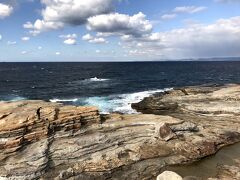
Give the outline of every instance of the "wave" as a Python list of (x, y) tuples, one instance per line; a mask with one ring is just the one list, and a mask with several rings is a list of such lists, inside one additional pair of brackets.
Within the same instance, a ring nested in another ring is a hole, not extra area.
[(138, 112), (137, 111), (131, 108), (131, 104), (139, 102), (144, 99), (144, 98), (156, 93), (167, 91), (171, 90), (173, 88), (170, 88), (166, 89), (154, 90), (138, 92), (137, 93), (125, 94), (116, 95), (97, 97), (89, 97), (83, 100), (83, 105), (96, 106), (99, 108), (100, 112), (104, 114), (108, 114), (112, 112), (117, 112), (127, 114), (135, 114)]
[(96, 81), (108, 81), (110, 79), (103, 79), (95, 77), (94, 78), (86, 79), (87, 80), (95, 82)]
[(115, 112), (127, 114), (135, 114), (139, 113), (135, 110), (131, 108), (131, 104), (134, 103), (140, 102), (142, 100), (146, 97), (150, 96), (156, 93), (168, 91), (172, 89), (173, 88), (165, 88), (167, 89), (152, 90), (139, 92), (133, 93), (121, 94), (105, 96), (84, 97), (77, 98), (71, 99), (51, 99), (48, 101), (53, 102), (59, 102), (77, 105), (86, 106), (97, 106), (102, 114), (107, 114)]
[(91, 84), (92, 85), (93, 83), (100, 84), (107, 84), (105, 83), (97, 83), (99, 82), (103, 82), (110, 81), (110, 79), (98, 78), (99, 77), (95, 77), (86, 79), (80, 80), (78, 80), (70, 82), (68, 83), (75, 86), (76, 85), (87, 85)]
[(26, 98), (21, 96), (13, 95), (10, 95), (6, 96), (0, 96), (0, 102), (1, 100), (4, 101), (8, 101), (13, 102), (17, 101), (26, 100)]
[(78, 98), (73, 98), (75, 99), (51, 99), (48, 101), (56, 103), (57, 102), (74, 102), (78, 101)]

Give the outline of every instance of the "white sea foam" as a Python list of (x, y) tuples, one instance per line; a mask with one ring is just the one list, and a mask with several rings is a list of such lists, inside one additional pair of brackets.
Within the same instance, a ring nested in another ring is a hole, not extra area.
[(52, 99), (48, 100), (51, 102), (75, 102), (79, 100), (76, 98), (72, 99)]
[(99, 77), (95, 77), (91, 78), (82, 80), (78, 80), (70, 82), (69, 83), (69, 84), (78, 85), (87, 85), (91, 84), (91, 85), (95, 83), (96, 84), (107, 84), (105, 83), (99, 83), (101, 82), (110, 81), (110, 79), (98, 78)]
[(131, 107), (131, 103), (135, 103), (139, 102), (145, 98), (155, 93), (163, 92), (166, 91), (171, 90), (170, 87), (169, 89), (153, 90), (140, 92), (128, 94), (113, 95), (109, 96), (95, 97), (90, 97), (85, 99), (83, 103), (85, 105), (96, 106), (100, 109), (101, 113), (103, 113), (107, 114), (111, 112), (118, 112), (128, 114), (136, 114), (137, 112), (133, 109)]
[(9, 100), (13, 102), (16, 101), (26, 100), (26, 98), (18, 96), (16, 97), (14, 97)]
[(91, 106), (95, 106), (99, 108), (100, 112), (104, 114), (108, 114), (112, 112), (117, 112), (127, 114), (135, 114), (138, 112), (137, 111), (131, 108), (131, 104), (139, 102), (144, 99), (144, 98), (156, 93), (167, 91), (171, 90), (173, 88), (170, 88), (166, 89), (153, 90), (138, 92), (134, 93), (122, 94), (106, 96), (85, 97), (70, 99), (51, 99), (50, 102), (74, 102), (74, 104), (78, 105)]
[(103, 79), (95, 77), (93, 78), (87, 79), (87, 80), (95, 82), (96, 81), (108, 81), (110, 79)]

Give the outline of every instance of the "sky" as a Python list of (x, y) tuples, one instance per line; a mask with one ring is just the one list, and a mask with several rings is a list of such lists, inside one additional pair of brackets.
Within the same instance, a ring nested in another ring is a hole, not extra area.
[(152, 61), (207, 58), (216, 57), (240, 57), (240, 0), (0, 0), (0, 61), (6, 62), (11, 61), (17, 62), (26, 61), (72, 61)]

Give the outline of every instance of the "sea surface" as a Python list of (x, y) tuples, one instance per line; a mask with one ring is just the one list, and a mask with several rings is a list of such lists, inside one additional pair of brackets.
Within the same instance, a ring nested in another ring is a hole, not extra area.
[(129, 113), (137, 113), (131, 107), (131, 103), (140, 101), (145, 97), (157, 92), (164, 91), (175, 87), (179, 87), (193, 85), (211, 84), (240, 83), (240, 62), (235, 61), (231, 62), (223, 62), (139, 62), (117, 63), (27, 63), (0, 63), (0, 100), (14, 101), (26, 99), (37, 99), (54, 102), (61, 102), (65, 104), (82, 105), (91, 105), (98, 106), (102, 113), (116, 112)]

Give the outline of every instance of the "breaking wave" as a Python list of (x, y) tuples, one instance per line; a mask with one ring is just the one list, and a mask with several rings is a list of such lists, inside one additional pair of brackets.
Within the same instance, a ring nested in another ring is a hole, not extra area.
[(48, 101), (52, 102), (56, 102), (54, 103), (59, 102), (75, 102), (79, 100), (76, 98), (73, 99), (51, 99)]
[(170, 87), (169, 89), (153, 90), (140, 92), (134, 93), (124, 94), (107, 96), (95, 97), (89, 97), (85, 99), (83, 99), (82, 103), (83, 105), (96, 106), (100, 109), (101, 113), (107, 114), (112, 112), (116, 112), (128, 114), (136, 114), (137, 112), (133, 109), (131, 108), (131, 104), (139, 102), (145, 98), (153, 94), (166, 91), (171, 90)]
[(123, 94), (104, 96), (84, 97), (69, 99), (51, 99), (50, 102), (59, 102), (76, 105), (89, 106), (94, 106), (98, 107), (101, 113), (104, 114), (108, 114), (114, 112), (122, 113), (127, 114), (134, 114), (138, 113), (133, 109), (131, 107), (131, 103), (136, 103), (153, 94), (170, 90), (172, 89), (170, 88), (166, 89), (164, 89), (145, 91), (133, 93)]
[(87, 79), (85, 80), (95, 82), (98, 81), (108, 81), (110, 79), (103, 79), (95, 77), (93, 78)]

